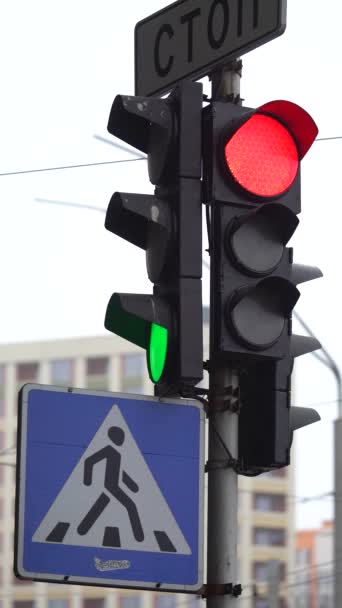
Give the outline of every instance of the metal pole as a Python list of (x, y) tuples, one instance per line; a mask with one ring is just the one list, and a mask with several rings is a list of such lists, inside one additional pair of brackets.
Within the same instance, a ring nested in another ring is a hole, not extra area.
[[(234, 596), (235, 587), (238, 582), (237, 577), (237, 545), (238, 523), (237, 515), (238, 501), (238, 477), (228, 460), (237, 458), (238, 452), (238, 415), (227, 408), (224, 393), (230, 386), (233, 391), (238, 385), (237, 375), (229, 365), (212, 361), (209, 370), (209, 387), (210, 391), (209, 408), (209, 448), (208, 471), (208, 522), (207, 563), (207, 608), (237, 608), (238, 597)], [(231, 66), (227, 66), (225, 70), (212, 76), (212, 99), (228, 96), (239, 101), (239, 85), (241, 73), (241, 62), (236, 61)], [(211, 303), (213, 294), (213, 285), (211, 272)]]
[(223, 366), (210, 371), (210, 388), (209, 443), (208, 478), (208, 552), (207, 569), (208, 597), (207, 604), (208, 608), (232, 608), (236, 606), (238, 599), (231, 594), (221, 595), (215, 594), (224, 592), (224, 585), (237, 584), (237, 544), (238, 522), (237, 516), (238, 502), (238, 475), (228, 464), (228, 456), (224, 446), (228, 448), (232, 458), (237, 458), (238, 438), (238, 415), (227, 410), (223, 410), (223, 395), (224, 389), (230, 386), (237, 387), (237, 378), (233, 371)]

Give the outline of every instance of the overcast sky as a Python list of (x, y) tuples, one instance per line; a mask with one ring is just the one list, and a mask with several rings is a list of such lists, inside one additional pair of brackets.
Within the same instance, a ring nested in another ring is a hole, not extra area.
[[(145, 161), (5, 176), (11, 172), (133, 158), (127, 154), (93, 138), (94, 134), (105, 136), (110, 107), (116, 94), (133, 94), (134, 25), (140, 19), (167, 5), (165, 1), (65, 0), (50, 3), (45, 0), (12, 0), (2, 3), (0, 25), (1, 88), (0, 115), (0, 230), (2, 293), (0, 323), (1, 343), (102, 334), (105, 306), (113, 291), (150, 292), (143, 253), (106, 231), (103, 213), (41, 204), (34, 198), (44, 198), (95, 206), (104, 210), (114, 190), (151, 192)], [(342, 136), (341, 30), (342, 4), (339, 0), (328, 0), (324, 5), (317, 0), (288, 0), (287, 30), (282, 37), (244, 56), (241, 92), (246, 104), (253, 107), (274, 99), (288, 99), (301, 105), (312, 114), (319, 127), (319, 137)], [(296, 261), (321, 266), (325, 277), (304, 286), (297, 309), (338, 363), (342, 364), (340, 267), (341, 261), (341, 166), (342, 140), (315, 143), (302, 164), (302, 211), (300, 225), (292, 242)], [(319, 406), (323, 422), (298, 432), (296, 470), (298, 496), (312, 496), (332, 491), (332, 422), (337, 412), (336, 403)], [(331, 402), (337, 398), (332, 374), (308, 354), (296, 366), (296, 389), (293, 402), (299, 405)], [(331, 517), (332, 500), (328, 499), (302, 505), (298, 510), (298, 526), (317, 526), (322, 519)], [(203, 282), (204, 303), (209, 303), (208, 272), (204, 267)]]

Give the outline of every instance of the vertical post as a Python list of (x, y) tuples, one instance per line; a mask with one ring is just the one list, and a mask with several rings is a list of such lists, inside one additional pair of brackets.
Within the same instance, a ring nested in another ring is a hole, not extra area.
[(237, 599), (230, 594), (222, 595), (224, 585), (237, 583), (237, 556), (238, 522), (237, 516), (238, 500), (238, 475), (228, 463), (228, 454), (223, 446), (227, 447), (233, 459), (237, 457), (238, 441), (238, 415), (224, 408), (224, 390), (230, 386), (237, 387), (237, 375), (227, 367), (215, 366), (210, 375), (209, 446), (208, 475), (208, 550), (207, 569), (208, 597), (207, 604), (208, 608), (232, 608), (237, 606)]
[[(212, 360), (212, 345), (210, 349), (209, 384), (210, 393), (209, 408), (209, 449), (208, 472), (208, 527), (207, 558), (207, 608), (236, 608), (238, 600), (231, 592), (237, 583), (237, 556), (238, 522), (237, 514), (238, 506), (238, 477), (228, 458), (236, 459), (238, 454), (238, 415), (227, 408), (226, 388), (232, 387), (231, 395), (238, 386), (237, 373), (226, 363), (222, 364)], [(212, 99), (230, 96), (239, 102), (241, 67), (241, 61), (237, 60), (218, 73), (212, 74)], [(213, 309), (213, 275), (211, 271), (211, 312)], [(215, 248), (215, 243), (211, 243), (210, 248)]]

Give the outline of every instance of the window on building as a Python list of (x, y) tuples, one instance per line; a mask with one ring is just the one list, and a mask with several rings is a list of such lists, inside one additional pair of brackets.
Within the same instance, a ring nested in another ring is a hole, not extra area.
[(268, 563), (266, 562), (255, 562), (253, 566), (254, 576), (254, 580), (257, 582), (266, 582), (268, 579)]
[[(256, 598), (254, 601), (254, 605), (253, 603), (254, 608), (270, 608), (270, 604), (268, 599), (264, 598)], [(278, 600), (278, 604), (279, 608), (287, 608), (287, 604), (285, 599), (284, 601), (284, 598), (279, 598)]]
[(14, 601), (12, 605), (13, 607), (14, 608), (34, 608), (34, 601), (30, 600), (16, 600), (18, 601)]
[[(300, 587), (301, 591), (296, 591), (295, 602), (294, 606), (296, 607), (294, 608), (310, 608), (312, 605), (311, 599), (309, 591), (309, 583), (306, 584), (308, 585), (304, 588), (301, 584)], [(328, 605), (327, 607), (324, 608), (328, 608)]]
[(69, 608), (69, 600), (65, 599), (48, 599), (48, 608)]
[(263, 598), (257, 598), (254, 603), (254, 608), (270, 608), (268, 600)]
[(311, 553), (310, 549), (306, 548), (301, 548), (296, 550), (296, 564), (299, 566), (303, 566), (310, 565)]
[(66, 386), (72, 385), (73, 381), (73, 360), (69, 359), (60, 359), (51, 361), (51, 383), (55, 385)]
[(5, 433), (1, 431), (0, 432), (0, 450), (4, 449), (5, 447)]
[[(259, 583), (263, 583), (268, 581), (269, 573), (269, 567), (270, 562), (266, 561), (260, 561), (258, 562), (254, 562), (253, 566), (253, 570), (254, 580)], [(281, 562), (279, 566), (279, 572), (280, 580), (283, 581), (285, 580), (286, 570), (286, 566), (285, 562)]]
[(87, 359), (86, 365), (87, 385), (88, 388), (96, 390), (108, 390), (108, 377), (109, 361), (108, 357), (93, 357)]
[(121, 595), (119, 601), (119, 608), (141, 608), (142, 604), (142, 599), (140, 595)]
[(317, 608), (333, 608), (334, 604), (333, 599), (334, 601), (333, 594), (333, 590), (332, 585), (330, 585), (330, 589), (327, 589), (325, 593), (323, 593), (319, 592), (318, 603), (319, 604), (316, 604)]
[(38, 382), (39, 366), (38, 362), (21, 363), (17, 364), (16, 369), (16, 378), (18, 389), (24, 384), (30, 382)]
[(285, 495), (271, 494), (255, 493), (253, 497), (253, 504), (254, 510), (267, 512), (272, 511), (284, 512), (286, 505)]
[(0, 365), (0, 417), (4, 416), (5, 412), (5, 367), (4, 365)]
[(189, 600), (187, 600), (186, 605), (187, 603), (186, 608), (206, 608), (206, 601), (201, 598), (200, 596), (192, 595), (193, 596), (189, 596)]
[(84, 598), (83, 601), (83, 608), (104, 608), (105, 604), (105, 598), (101, 597), (103, 598)]
[(281, 528), (264, 528), (258, 527), (254, 529), (253, 540), (255, 545), (278, 546), (285, 546), (286, 542), (285, 537), (285, 529)]
[(132, 353), (133, 354), (128, 354), (122, 355), (121, 362), (121, 371), (122, 369), (121, 378), (122, 378), (121, 385), (121, 390), (132, 393), (143, 394), (143, 388), (145, 364), (145, 359), (144, 355)]
[[(253, 604), (254, 608), (270, 608), (270, 603), (268, 599), (264, 598), (256, 598)], [(278, 600), (278, 604), (279, 608), (287, 608), (287, 604), (285, 599), (284, 601), (284, 598), (279, 598)]]
[(155, 598), (154, 604), (154, 608), (175, 608), (176, 606), (176, 599), (174, 595), (168, 595), (160, 594), (162, 595), (157, 595)]

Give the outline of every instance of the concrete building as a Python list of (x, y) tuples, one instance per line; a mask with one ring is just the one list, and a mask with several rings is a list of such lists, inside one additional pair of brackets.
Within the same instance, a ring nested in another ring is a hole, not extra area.
[(295, 579), (293, 583), (294, 608), (333, 608), (333, 590), (334, 560), (333, 545), (334, 526), (332, 521), (325, 521), (319, 529), (299, 530), (296, 535), (296, 564)]
[[(16, 413), (17, 392), (24, 383), (30, 382), (134, 393), (154, 394), (146, 372), (145, 355), (133, 345), (113, 336), (106, 336), (16, 344), (0, 345), (0, 608), (173, 608), (176, 601), (185, 608), (199, 607), (203, 602), (192, 595), (163, 594), (89, 587), (26, 582), (17, 580), (12, 573), (15, 478)], [(281, 606), (287, 606), (287, 572), (294, 570), (294, 526), (293, 475), (290, 467), (254, 478), (239, 477), (239, 558), (240, 580), (244, 587), (243, 608), (267, 608), (267, 580), (268, 564), (270, 560), (279, 560), (281, 564)], [(206, 325), (205, 330), (205, 344), (208, 344), (208, 329)]]

